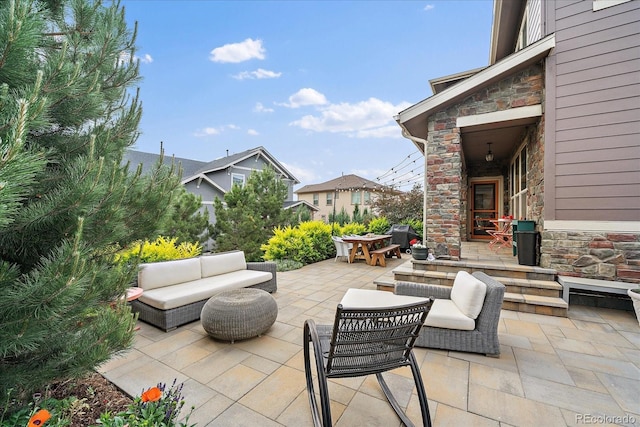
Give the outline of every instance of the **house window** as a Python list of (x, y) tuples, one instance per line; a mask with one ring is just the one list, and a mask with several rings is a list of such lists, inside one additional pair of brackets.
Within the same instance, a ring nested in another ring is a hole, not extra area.
[(513, 160), (510, 169), (510, 203), (511, 214), (516, 219), (527, 219), (527, 182), (526, 178), (527, 172), (527, 151), (525, 145), (518, 153)]
[(232, 173), (232, 186), (235, 185), (239, 185), (240, 187), (244, 187), (246, 177), (242, 174)]
[(364, 204), (366, 205), (370, 205), (371, 199), (371, 193), (369, 191), (365, 191), (364, 194)]
[(333, 205), (333, 193), (327, 192), (326, 195), (326, 205), (329, 206)]
[(596, 11), (621, 4), (629, 1), (631, 0), (593, 0), (592, 9), (594, 11)]
[(358, 191), (352, 191), (351, 196), (351, 204), (353, 205), (357, 204), (360, 205), (361, 203), (361, 193)]
[(319, 195), (318, 193), (314, 193), (313, 196), (313, 204), (314, 206), (318, 206), (319, 204)]

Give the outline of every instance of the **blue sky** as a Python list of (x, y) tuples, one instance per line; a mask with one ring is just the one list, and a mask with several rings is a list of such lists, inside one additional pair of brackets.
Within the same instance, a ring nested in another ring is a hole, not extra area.
[(393, 116), (405, 108), (432, 95), (428, 80), (488, 65), (492, 10), (492, 0), (435, 1), (236, 1), (122, 0), (130, 24), (138, 21), (137, 56), (141, 62), (142, 133), (135, 146), (140, 151), (158, 152), (162, 140), (167, 155), (206, 161), (262, 145), (302, 182), (299, 186), (323, 182), (350, 173), (385, 184), (406, 184), (411, 170), (418, 175), (423, 174), (423, 159), (413, 144), (402, 136)]

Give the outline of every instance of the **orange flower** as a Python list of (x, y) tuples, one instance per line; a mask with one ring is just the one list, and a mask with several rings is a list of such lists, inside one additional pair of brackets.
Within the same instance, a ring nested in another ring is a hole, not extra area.
[(142, 401), (145, 402), (154, 402), (160, 400), (162, 394), (161, 390), (157, 387), (153, 387), (143, 393), (141, 397)]
[(41, 426), (52, 417), (49, 411), (45, 409), (42, 409), (38, 411), (30, 418), (28, 425), (28, 427), (34, 427)]

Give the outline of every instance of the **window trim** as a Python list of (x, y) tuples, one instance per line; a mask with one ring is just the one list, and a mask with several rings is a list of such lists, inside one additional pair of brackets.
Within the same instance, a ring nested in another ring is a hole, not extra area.
[(235, 173), (231, 173), (231, 184), (232, 186), (236, 184), (235, 179), (240, 178), (242, 182), (238, 184), (242, 187), (244, 187), (246, 183), (246, 176), (243, 174)]

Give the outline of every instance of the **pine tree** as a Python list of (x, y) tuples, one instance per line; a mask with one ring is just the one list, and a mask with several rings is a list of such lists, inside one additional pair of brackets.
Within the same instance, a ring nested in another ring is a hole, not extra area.
[(214, 200), (216, 219), (214, 227), (217, 249), (221, 251), (234, 250), (244, 250), (247, 261), (261, 261), (263, 254), (261, 245), (267, 243), (275, 227), (289, 225), (294, 222), (293, 212), (282, 207), (287, 195), (287, 186), (276, 175), (275, 171), (268, 167), (261, 171), (253, 171), (244, 186), (234, 185), (230, 191), (226, 193), (224, 199), (226, 207), (219, 198)]
[(209, 216), (206, 207), (202, 209), (202, 197), (187, 191), (183, 186), (177, 192), (173, 205), (171, 207), (171, 214), (163, 223), (160, 228), (160, 234), (169, 237), (177, 237), (177, 243), (188, 242), (198, 242), (205, 243), (211, 235), (213, 226), (209, 222)]
[(136, 141), (142, 108), (133, 89), (138, 79), (138, 63), (135, 59), (135, 32), (127, 28), (123, 10), (116, 1), (106, 6), (94, 0), (3, 0), (0, 4), (0, 397), (12, 388), (22, 396), (53, 381), (82, 375), (131, 345), (134, 319), (122, 296), (132, 280), (136, 266), (118, 266), (113, 263), (113, 251), (136, 240), (154, 237), (175, 189), (179, 186), (179, 177), (172, 168), (158, 164), (152, 173), (142, 178), (139, 167), (135, 172), (121, 165), (124, 150)]

